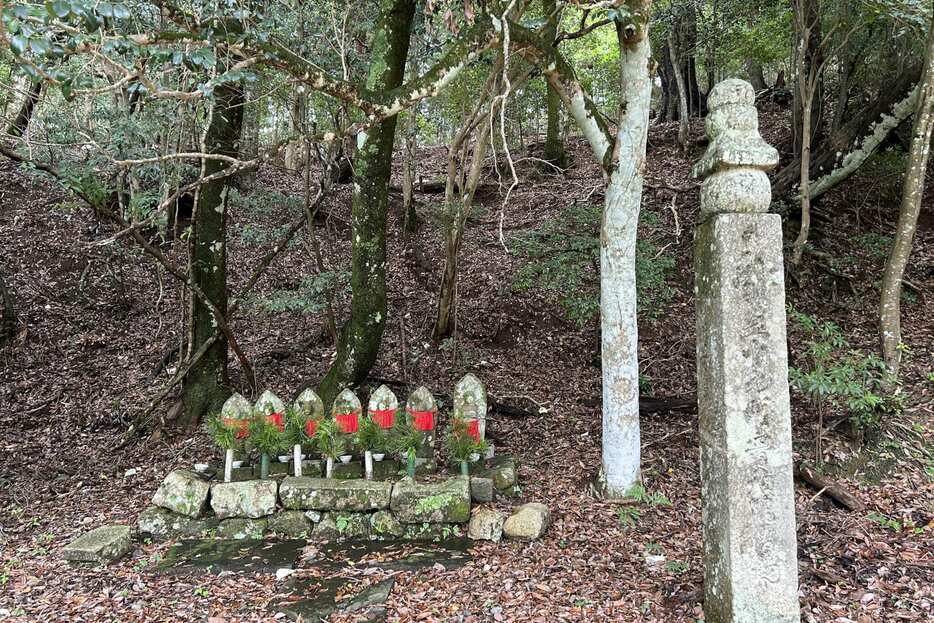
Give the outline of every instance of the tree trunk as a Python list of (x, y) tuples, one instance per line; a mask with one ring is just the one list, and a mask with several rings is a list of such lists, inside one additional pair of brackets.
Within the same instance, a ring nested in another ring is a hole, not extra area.
[(908, 262), (920, 210), (934, 122), (932, 111), (934, 104), (934, 20), (928, 34), (925, 64), (919, 88), (919, 94), (912, 131), (912, 138), (904, 180), (901, 205), (892, 248), (884, 270), (880, 308), (880, 334), (884, 359), (893, 374), (898, 375), (901, 354), (900, 303), (903, 276)]
[(662, 84), (662, 104), (658, 119), (663, 122), (671, 122), (679, 119), (678, 100), (677, 88), (669, 48), (668, 40), (667, 38), (662, 41), (662, 47), (659, 54), (658, 71)]
[(414, 109), (407, 113), (405, 127), (405, 140), (403, 170), (403, 232), (407, 236), (415, 232), (418, 226), (418, 217), (414, 197), (414, 175), (417, 143), (416, 122), (415, 124), (416, 110)]
[[(377, 357), (386, 319), (386, 224), (389, 201), (389, 188), (395, 131), (397, 117), (391, 117), (358, 137), (358, 148), (355, 160), (355, 178), (351, 216), (351, 283), (352, 295), (350, 317), (342, 329), (336, 356), (318, 391), (325, 404), (330, 404), (342, 388), (359, 383), (364, 380)], [(373, 43), (370, 67), (366, 87), (378, 93), (394, 88), (402, 84), (415, 8), (415, 0), (383, 0), (381, 17)]]
[[(560, 115), (560, 95), (548, 84), (546, 79), (546, 133), (544, 149), (544, 159), (554, 165), (563, 169), (566, 165), (566, 157), (563, 138), (561, 134)], [(544, 15), (547, 20), (547, 27), (543, 35), (546, 41), (554, 42), (557, 32), (557, 24), (558, 16), (554, 14), (556, 9), (556, 0), (543, 0)]]
[[(843, 156), (853, 150), (853, 146), (856, 141), (867, 135), (882, 116), (888, 114), (898, 103), (907, 97), (918, 82), (921, 72), (921, 63), (914, 63), (906, 68), (894, 81), (890, 81), (880, 89), (876, 97), (872, 98), (871, 103), (836, 132), (812, 149), (810, 168), (813, 173), (833, 170)], [(773, 196), (778, 197), (786, 196), (800, 180), (800, 156), (773, 177)]]
[[(800, 61), (796, 59), (796, 66), (801, 67), (803, 62), (803, 71), (796, 71), (796, 80), (807, 80), (813, 74), (822, 72), (823, 56), (821, 51), (822, 33), (819, 0), (794, 0), (794, 10), (796, 14), (796, 40), (797, 54), (803, 55)], [(820, 138), (820, 130), (823, 117), (823, 84), (822, 77), (818, 75), (807, 103), (810, 117), (813, 121), (809, 130), (809, 146), (813, 149)], [(805, 97), (801, 88), (797, 83), (794, 92), (793, 120), (795, 153), (800, 153), (804, 135), (802, 112), (805, 108), (801, 98)], [(803, 35), (806, 44), (799, 44)]]
[(762, 91), (768, 88), (767, 84), (764, 77), (762, 65), (756, 60), (748, 57), (743, 63), (744, 70), (750, 83), (757, 92)]
[[(689, 110), (688, 103), (687, 91), (679, 60), (677, 56), (673, 32), (669, 32), (668, 37), (668, 47), (679, 98), (679, 110)], [(689, 119), (687, 115), (681, 115), (679, 122), (678, 142), (683, 153), (687, 153), (689, 140)]]
[[(617, 160), (606, 191), (601, 237), (601, 320), (603, 408), (602, 421), (603, 426), (601, 484), (605, 494), (612, 498), (623, 497), (640, 478), (640, 455), (638, 338), (636, 308), (635, 249), (644, 178), (645, 156), (652, 85), (649, 67), (651, 57), (647, 14), (638, 28), (617, 23), (621, 60), (621, 112), (616, 139)], [(648, 13), (648, 3), (630, 1), (629, 5)]]
[(42, 80), (30, 84), (24, 101), (14, 120), (7, 129), (7, 134), (13, 137), (22, 137), (26, 132), (36, 106), (39, 101), (44, 83)]
[[(240, 147), (240, 158), (246, 160), (254, 159), (259, 155), (259, 129), (260, 105), (255, 101), (255, 87), (244, 85), (244, 106)], [(237, 184), (244, 193), (252, 191), (256, 178), (256, 167), (243, 170), (237, 174)]]
[(658, 111), (655, 118), (657, 122), (664, 122), (668, 121), (669, 114), (670, 98), (669, 92), (671, 89), (671, 79), (667, 71), (667, 67), (665, 61), (667, 59), (670, 65), (670, 55), (667, 50), (667, 43), (663, 43), (657, 68), (657, 72), (661, 83), (661, 94)]
[[(201, 186), (198, 193), (193, 216), (189, 250), (190, 256), (189, 273), (192, 283), (201, 289), (224, 317), (227, 312), (226, 234), (227, 196), (231, 178), (221, 178)], [(221, 336), (186, 375), (182, 385), (182, 411), (177, 424), (187, 427), (197, 425), (203, 417), (220, 407), (227, 395), (227, 372), (228, 342)], [(205, 136), (206, 153), (224, 154), (233, 157), (238, 156), (238, 144), (241, 134), (244, 97), (241, 84), (224, 83), (215, 90), (215, 99), (209, 127)], [(189, 293), (189, 327), (187, 356), (191, 357), (217, 330), (217, 322), (211, 309), (193, 293)], [(228, 168), (228, 163), (206, 158), (202, 163), (202, 176), (208, 176)]]
[(8, 341), (12, 340), (15, 334), (15, 325), (16, 321), (15, 310), (13, 300), (4, 280), (2, 273), (0, 273), (0, 306), (0, 340), (0, 348), (4, 347)]
[(888, 114), (884, 114), (879, 121), (870, 127), (871, 132), (860, 140), (837, 164), (836, 168), (811, 183), (809, 187), (810, 197), (813, 200), (847, 179), (861, 167), (895, 129), (899, 127), (903, 122), (915, 112), (920, 86), (916, 86), (907, 97), (896, 104)]
[(459, 250), (462, 244), (464, 228), (472, 206), (475, 192), (478, 186), (489, 141), (490, 124), (484, 121), (480, 123), (478, 135), (475, 142), (470, 169), (463, 185), (463, 191), (455, 198), (452, 190), (449, 194), (450, 200), (447, 204), (444, 233), (445, 241), (445, 260), (439, 296), (435, 325), (433, 331), (433, 338), (437, 340), (451, 334), (453, 327), (452, 319), (456, 310), (456, 286)]
[(700, 89), (697, 77), (696, 58), (698, 46), (697, 41), (697, 18), (694, 3), (688, 3), (684, 6), (682, 15), (678, 18), (677, 27), (678, 48), (676, 51), (681, 64), (681, 71), (686, 84), (688, 104), (688, 114), (700, 117), (706, 114), (706, 99)]

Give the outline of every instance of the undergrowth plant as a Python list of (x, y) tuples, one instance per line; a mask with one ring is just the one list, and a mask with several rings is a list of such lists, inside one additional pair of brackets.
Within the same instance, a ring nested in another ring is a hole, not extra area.
[(789, 308), (789, 319), (804, 333), (806, 349), (798, 359), (798, 365), (789, 367), (789, 378), (791, 386), (807, 398), (818, 410), (818, 434), (816, 440), (816, 461), (821, 462), (821, 435), (824, 415), (828, 407), (845, 411), (853, 432), (859, 438), (878, 429), (884, 415), (901, 413), (904, 407), (904, 396), (881, 358), (851, 347), (838, 325), (830, 321), (822, 322), (813, 317)]
[(297, 288), (288, 290), (277, 290), (265, 295), (253, 297), (248, 301), (252, 308), (269, 313), (288, 312), (311, 314), (318, 313), (326, 309), (327, 301), (332, 291), (348, 290), (349, 276), (347, 272), (328, 271), (303, 278)]
[[(523, 292), (539, 287), (556, 298), (570, 320), (581, 326), (599, 315), (600, 248), (599, 229), (602, 218), (602, 206), (588, 203), (574, 203), (564, 209), (560, 217), (546, 221), (540, 229), (517, 236), (512, 243), (518, 252), (529, 260), (518, 272), (512, 287)], [(637, 299), (640, 315), (650, 320), (658, 317), (675, 292), (667, 283), (668, 276), (675, 265), (674, 258), (649, 239), (639, 238), (636, 248), (636, 271)], [(658, 225), (658, 218), (654, 213), (645, 212), (641, 215), (642, 225), (652, 229)]]

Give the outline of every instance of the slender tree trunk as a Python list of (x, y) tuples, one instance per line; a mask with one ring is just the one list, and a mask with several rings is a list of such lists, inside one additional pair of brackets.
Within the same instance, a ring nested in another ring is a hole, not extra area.
[[(566, 167), (566, 157), (563, 138), (561, 134), (560, 113), (560, 95), (548, 84), (546, 79), (546, 133), (544, 149), (544, 159), (556, 166), (562, 168)], [(556, 36), (558, 17), (555, 13), (556, 7), (556, 0), (543, 0), (544, 15), (548, 21), (544, 34), (546, 41), (553, 42)]]
[(696, 10), (693, 3), (688, 3), (684, 6), (682, 15), (678, 21), (678, 47), (676, 51), (681, 64), (681, 70), (686, 84), (688, 103), (688, 115), (702, 116), (706, 114), (706, 100), (700, 88), (697, 77), (696, 58), (698, 46), (697, 41), (697, 23)]
[[(796, 80), (808, 81), (812, 75), (820, 73), (823, 65), (821, 18), (819, 0), (794, 0), (794, 10), (796, 14), (796, 54), (803, 57), (796, 60)], [(793, 124), (794, 132), (794, 147), (796, 152), (800, 154), (804, 135), (809, 137), (808, 143), (811, 148), (820, 140), (820, 130), (823, 118), (823, 79), (818, 75), (813, 86), (808, 88), (808, 95), (798, 84), (794, 90)], [(803, 112), (806, 107), (812, 120), (808, 134), (803, 133)], [(806, 95), (809, 99), (802, 101)], [(800, 45), (803, 37), (804, 44)]]
[(414, 197), (414, 185), (415, 163), (417, 146), (416, 119), (416, 109), (407, 112), (405, 127), (405, 139), (403, 169), (403, 232), (407, 236), (417, 231), (418, 219)]
[(656, 122), (668, 122), (670, 101), (671, 79), (667, 71), (667, 64), (670, 64), (670, 55), (667, 49), (667, 43), (663, 43), (660, 53), (660, 62), (658, 63), (657, 72), (661, 85), (661, 93), (659, 109), (656, 115)]
[(35, 108), (39, 101), (44, 83), (42, 80), (30, 84), (24, 101), (14, 120), (7, 129), (7, 134), (11, 136), (19, 138), (25, 134), (32, 117)]
[(877, 150), (884, 142), (888, 136), (916, 111), (920, 84), (893, 107), (889, 114), (882, 115), (881, 119), (871, 127), (871, 132), (854, 145), (853, 150), (846, 154), (836, 162), (836, 168), (815, 180), (809, 186), (810, 196), (813, 200), (846, 180), (862, 166)]
[[(810, 195), (810, 170), (811, 148), (809, 141), (805, 141), (801, 146), (800, 165), (800, 197), (801, 219), (799, 233), (793, 245), (792, 263), (796, 265), (800, 264), (805, 246), (809, 237), (811, 196)], [(810, 109), (806, 106), (802, 112), (801, 127), (804, 132), (803, 136), (809, 136), (811, 121)]]
[[(352, 295), (350, 317), (342, 330), (335, 359), (320, 386), (319, 393), (325, 404), (330, 404), (342, 388), (362, 382), (376, 361), (386, 320), (386, 224), (389, 201), (389, 188), (395, 131), (397, 117), (391, 117), (359, 136), (355, 165), (355, 179), (351, 215), (351, 281)], [(374, 38), (367, 88), (379, 92), (398, 87), (403, 79), (416, 0), (383, 0), (380, 21)]]
[(616, 138), (616, 165), (611, 174), (606, 193), (601, 235), (601, 310), (603, 401), (603, 427), (601, 484), (606, 495), (614, 498), (624, 496), (640, 478), (639, 378), (635, 267), (636, 237), (643, 190), (645, 158), (652, 84), (649, 66), (651, 55), (648, 28), (649, 2), (631, 0), (628, 4), (646, 20), (635, 28), (617, 23), (621, 60), (621, 113)]
[(450, 334), (453, 329), (452, 319), (456, 311), (456, 286), (458, 270), (458, 257), (463, 238), (464, 228), (471, 209), (475, 192), (480, 180), (489, 140), (490, 125), (484, 121), (480, 125), (473, 152), (470, 169), (460, 188), (459, 197), (454, 197), (452, 185), (447, 210), (444, 235), (445, 239), (445, 259), (433, 336), (436, 341)]
[[(677, 56), (673, 32), (669, 32), (668, 37), (668, 47), (679, 98), (679, 110), (689, 110), (688, 103), (687, 91), (679, 60)], [(681, 148), (682, 152), (687, 153), (689, 140), (689, 117), (685, 114), (680, 116), (679, 124), (678, 141)]]
[[(199, 287), (225, 317), (227, 310), (226, 236), (227, 194), (230, 182), (229, 178), (222, 178), (203, 185), (198, 192), (192, 222), (189, 272), (192, 283)], [(182, 384), (182, 411), (177, 424), (184, 426), (194, 426), (205, 416), (219, 408), (226, 397), (228, 346), (227, 340), (221, 337), (213, 344), (205, 355), (189, 371)], [(208, 152), (236, 157), (242, 128), (243, 92), (240, 84), (222, 84), (215, 91), (215, 99), (209, 127), (205, 136), (205, 146)], [(189, 293), (189, 328), (187, 356), (191, 357), (217, 330), (217, 323), (212, 310), (193, 293)], [(208, 176), (227, 168), (228, 164), (217, 160), (207, 159), (202, 162), (202, 176)]]
[[(260, 110), (259, 106), (255, 101), (255, 87), (244, 85), (244, 106), (240, 146), (240, 158), (246, 160), (257, 158), (259, 150), (259, 124)], [(250, 168), (237, 174), (237, 185), (245, 192), (252, 191), (256, 178), (256, 168)]]
[(7, 287), (4, 279), (2, 273), (0, 273), (0, 348), (4, 347), (6, 343), (12, 339), (15, 334), (16, 315), (12, 296)]
[[(813, 173), (832, 171), (840, 165), (845, 155), (853, 150), (857, 142), (873, 132), (876, 125), (905, 99), (915, 87), (921, 75), (921, 63), (911, 63), (898, 76), (891, 80), (872, 98), (870, 103), (838, 130), (812, 149), (810, 168)], [(785, 197), (800, 181), (800, 152), (796, 151), (797, 157), (773, 177), (773, 197)]]
[(928, 34), (925, 62), (912, 132), (912, 138), (904, 181), (901, 205), (892, 248), (884, 270), (880, 308), (880, 334), (884, 359), (893, 374), (898, 374), (901, 354), (900, 305), (902, 282), (909, 257), (920, 211), (934, 122), (932, 111), (934, 107), (934, 20)]

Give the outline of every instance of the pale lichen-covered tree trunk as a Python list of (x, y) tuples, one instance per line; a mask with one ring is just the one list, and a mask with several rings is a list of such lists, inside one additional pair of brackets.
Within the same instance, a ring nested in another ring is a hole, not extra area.
[(615, 135), (611, 134), (599, 111), (562, 56), (558, 55), (545, 67), (545, 75), (558, 92), (608, 177), (601, 231), (601, 294), (602, 404), (602, 461), (599, 486), (603, 495), (610, 498), (622, 498), (640, 478), (639, 372), (635, 264), (636, 237), (643, 190), (646, 148), (652, 87), (651, 54), (648, 30), (651, 2), (647, 0), (629, 0), (625, 5), (629, 17), (616, 24), (620, 53), (620, 117)]
[[(603, 447), (601, 484), (607, 497), (622, 497), (640, 478), (641, 448), (640, 444), (638, 340), (636, 306), (635, 256), (637, 229), (643, 189), (646, 146), (652, 87), (648, 30), (648, 14), (636, 25), (618, 25), (621, 60), (621, 114), (616, 136), (615, 167), (611, 174), (606, 194), (601, 232), (601, 330), (603, 393)], [(630, 6), (647, 12), (648, 3), (630, 2)]]
[(883, 114), (880, 120), (871, 126), (867, 135), (845, 156), (840, 161), (837, 167), (825, 175), (809, 184), (810, 197), (812, 200), (832, 189), (847, 179), (861, 167), (893, 131), (915, 111), (919, 90), (917, 86), (909, 95), (895, 105), (889, 114)]
[(892, 248), (885, 267), (880, 305), (880, 328), (883, 356), (893, 374), (897, 374), (901, 356), (900, 303), (903, 276), (910, 254), (919, 215), (934, 124), (934, 21), (932, 21), (928, 36), (924, 68), (919, 88), (918, 99), (906, 172), (904, 177), (902, 200)]

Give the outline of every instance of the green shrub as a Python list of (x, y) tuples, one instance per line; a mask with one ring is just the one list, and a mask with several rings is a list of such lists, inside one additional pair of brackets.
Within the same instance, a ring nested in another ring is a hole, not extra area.
[(789, 319), (805, 333), (806, 348), (799, 360), (799, 365), (788, 368), (791, 386), (806, 397), (821, 411), (828, 406), (845, 410), (854, 429), (860, 433), (877, 429), (884, 414), (899, 414), (904, 409), (904, 397), (884, 362), (877, 356), (850, 347), (840, 328), (833, 321), (821, 322), (808, 315), (789, 309)]
[(327, 298), (332, 289), (342, 287), (347, 288), (346, 284), (349, 279), (349, 274), (345, 272), (338, 272), (329, 271), (303, 278), (297, 288), (293, 290), (276, 290), (264, 296), (252, 297), (249, 301), (250, 307), (270, 313), (291, 312), (308, 314), (319, 313), (325, 309), (327, 304)]
[[(541, 288), (556, 299), (570, 320), (581, 326), (599, 315), (600, 246), (599, 231), (602, 215), (602, 206), (576, 203), (565, 208), (560, 218), (546, 221), (539, 230), (524, 233), (514, 239), (513, 244), (517, 252), (530, 260), (518, 271), (512, 287), (520, 292)], [(636, 247), (636, 279), (639, 313), (646, 319), (656, 319), (675, 293), (666, 281), (675, 265), (674, 257), (665, 254), (651, 239), (639, 238)], [(658, 225), (658, 218), (652, 212), (644, 212), (641, 217), (643, 227), (652, 228)]]

